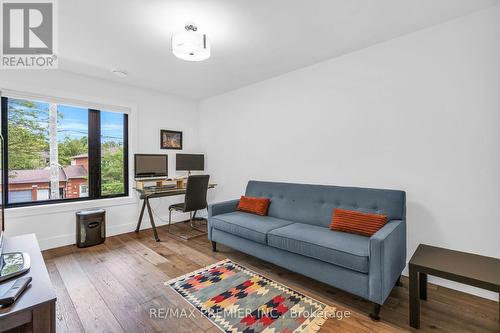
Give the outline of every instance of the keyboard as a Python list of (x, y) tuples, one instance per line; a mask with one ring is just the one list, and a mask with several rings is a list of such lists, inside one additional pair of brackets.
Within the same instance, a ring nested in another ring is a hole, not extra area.
[(150, 192), (165, 192), (177, 189), (175, 185), (168, 185), (166, 186), (161, 186), (145, 187), (144, 190)]

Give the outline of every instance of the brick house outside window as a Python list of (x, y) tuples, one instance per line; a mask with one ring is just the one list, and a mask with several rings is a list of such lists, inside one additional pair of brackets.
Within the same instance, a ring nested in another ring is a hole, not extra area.
[[(17, 170), (11, 170), (9, 173), (9, 179), (8, 194), (10, 203), (46, 200), (50, 200), (50, 169)], [(85, 153), (84, 155), (73, 156), (70, 166), (59, 168), (59, 187), (60, 199), (88, 197), (88, 157)]]

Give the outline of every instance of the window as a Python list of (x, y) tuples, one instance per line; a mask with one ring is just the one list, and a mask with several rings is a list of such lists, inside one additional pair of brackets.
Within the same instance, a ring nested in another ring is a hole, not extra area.
[(86, 197), (90, 196), (88, 194), (88, 185), (84, 184), (83, 184), (79, 186), (80, 190), (80, 197)]
[(123, 194), (125, 190), (123, 180), (125, 171), (124, 166), (124, 140), (125, 124), (123, 116), (117, 113), (101, 111), (100, 115), (101, 127), (101, 194), (106, 196)]
[(6, 171), (3, 177), (4, 185), (8, 192), (6, 206), (17, 206), (73, 200), (89, 200), (128, 195), (128, 116), (124, 113), (97, 110), (56, 103), (24, 99), (2, 97), (1, 113), (5, 152), (3, 161)]

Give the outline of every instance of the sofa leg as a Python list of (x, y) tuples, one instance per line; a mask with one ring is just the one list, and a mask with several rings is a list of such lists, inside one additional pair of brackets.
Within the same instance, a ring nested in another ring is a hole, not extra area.
[(395, 284), (396, 287), (403, 287), (403, 283), (401, 281), (401, 275), (400, 275), (397, 280)]
[(378, 321), (380, 319), (379, 312), (380, 314), (381, 305), (376, 303), (373, 303), (373, 309), (369, 316), (374, 320)]
[(216, 245), (217, 243), (215, 241), (211, 241), (212, 246), (212, 250), (213, 252), (217, 252)]

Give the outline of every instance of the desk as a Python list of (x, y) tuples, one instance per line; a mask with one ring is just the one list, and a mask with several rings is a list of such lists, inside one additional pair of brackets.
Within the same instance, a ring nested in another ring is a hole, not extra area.
[(426, 245), (420, 244), (409, 262), (410, 298), (410, 326), (418, 329), (420, 325), (420, 299), (427, 300), (427, 274), (458, 282), (499, 293), (500, 293), (500, 259), (462, 252)]
[[(181, 195), (186, 193), (186, 188), (173, 188), (171, 189), (162, 189), (158, 190), (154, 189), (135, 189), (139, 194), (140, 199), (143, 200), (143, 203), (139, 217), (137, 226), (135, 232), (139, 232), (140, 227), (144, 213), (145, 208), (147, 207), (148, 213), (152, 227), (155, 240), (159, 242), (160, 240), (158, 236), (155, 224), (151, 207), (149, 200), (153, 198), (157, 198)], [(208, 189), (212, 189), (216, 187), (216, 184), (209, 184)]]
[[(0, 307), (0, 332), (19, 327), (21, 332), (38, 332), (42, 333), (55, 332), (55, 311), (56, 295), (48, 274), (38, 243), (34, 234), (29, 234), (13, 237), (6, 237), (5, 242), (4, 253), (13, 252), (28, 252), (31, 262), (31, 267), (29, 271), (18, 277), (26, 277), (31, 276), (32, 280), (31, 284), (18, 299), (14, 304), (8, 307)], [(15, 282), (15, 278), (0, 283), (0, 293), (2, 294)]]

